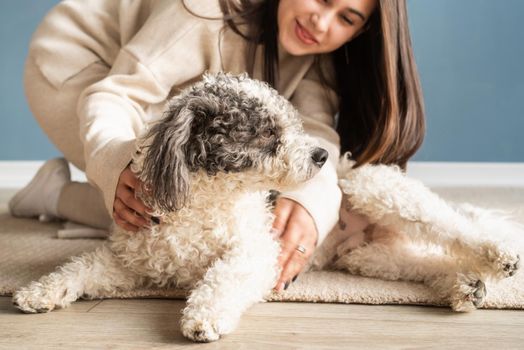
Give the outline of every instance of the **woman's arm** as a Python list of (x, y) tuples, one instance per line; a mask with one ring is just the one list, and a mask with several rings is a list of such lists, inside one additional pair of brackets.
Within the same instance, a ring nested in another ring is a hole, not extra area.
[(86, 162), (86, 174), (89, 181), (93, 183), (102, 191), (107, 210), (112, 214), (115, 195), (115, 189), (121, 174), (130, 162), (134, 151), (136, 137), (141, 134), (146, 122), (152, 118), (145, 110), (146, 106), (159, 103), (166, 99), (168, 92), (157, 80), (153, 74), (124, 48), (120, 52), (108, 76), (104, 79), (88, 87), (82, 94), (79, 100), (77, 111), (80, 122), (80, 135), (84, 144), (84, 150)]
[(77, 110), (80, 121), (80, 135), (84, 144), (86, 164), (86, 174), (90, 182), (94, 184), (103, 192), (106, 209), (111, 213), (117, 210), (121, 217), (114, 216), (118, 224), (127, 218), (129, 223), (137, 227), (145, 222), (130, 215), (136, 211), (140, 213), (145, 209), (133, 200), (134, 196), (130, 196), (131, 184), (136, 183), (125, 170), (135, 149), (135, 138), (142, 133), (146, 123), (159, 117), (161, 107), (156, 109), (156, 116), (152, 110), (163, 105), (168, 97), (172, 88), (181, 86), (199, 78), (215, 58), (210, 56), (213, 51), (211, 47), (216, 40), (215, 25), (198, 19), (184, 10), (181, 2), (155, 2), (150, 14), (142, 27), (125, 45), (119, 52), (107, 77), (87, 88), (80, 97)]
[[(321, 147), (327, 150), (329, 154), (328, 160), (318, 174), (312, 179), (293, 191), (283, 193), (275, 209), (276, 220), (273, 227), (281, 236), (282, 251), (279, 262), (283, 269), (275, 289), (280, 290), (302, 270), (318, 244), (320, 244), (338, 220), (338, 216), (342, 195), (337, 183), (336, 167), (339, 159), (339, 138), (334, 128), (334, 118), (338, 105), (336, 93), (328, 87), (324, 88), (314, 67), (312, 67), (300, 83), (290, 100), (301, 114), (305, 131), (319, 141)], [(304, 253), (297, 250), (298, 244), (306, 248)]]

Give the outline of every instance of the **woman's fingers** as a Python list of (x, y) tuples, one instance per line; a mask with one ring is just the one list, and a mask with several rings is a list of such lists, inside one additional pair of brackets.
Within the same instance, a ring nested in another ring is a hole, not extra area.
[(284, 232), (290, 215), (293, 209), (294, 202), (288, 199), (284, 198), (277, 198), (276, 205), (274, 211), (275, 219), (273, 223), (273, 229), (276, 235), (276, 237), (280, 237)]
[(115, 221), (115, 223), (124, 229), (130, 231), (137, 232), (139, 228), (138, 227), (131, 224), (130, 224), (119, 215), (115, 209), (113, 212), (113, 218)]
[(126, 168), (122, 174), (121, 183), (128, 187), (131, 191), (130, 195), (126, 198), (122, 198), (127, 205), (135, 210), (145, 217), (149, 218), (149, 216), (146, 212), (152, 210), (145, 206), (141, 200), (137, 199), (135, 194), (144, 190), (143, 184), (129, 168)]
[(309, 258), (314, 252), (317, 236), (316, 228), (313, 219), (305, 209), (300, 204), (288, 199), (284, 199), (292, 204), (292, 209), (287, 218), (284, 234), (281, 237), (281, 253), (278, 260), (279, 265), (282, 266), (282, 271), (276, 286), (277, 291), (287, 288), (289, 284), (304, 268)]
[(128, 223), (138, 228), (144, 227), (149, 225), (149, 222), (141, 216), (139, 215), (133, 210), (126, 206), (126, 204), (119, 198), (117, 198), (114, 203), (114, 211), (119, 215), (120, 219), (124, 220)]
[(121, 174), (119, 181), (119, 183), (123, 184), (133, 189), (135, 189), (139, 186), (140, 182), (138, 179), (130, 169), (128, 166)]
[(134, 190), (126, 186), (119, 186), (117, 189), (117, 198), (121, 200), (126, 206), (134, 211), (139, 214), (147, 220), (151, 220), (151, 216), (146, 212), (151, 210), (144, 205), (142, 201), (136, 198)]
[(279, 292), (287, 288), (292, 281), (302, 272), (308, 260), (309, 256), (307, 256), (303, 253), (297, 251), (292, 254), (290, 258), (286, 264), (283, 270), (276, 289)]
[[(282, 252), (279, 258), (279, 263), (283, 268), (281, 274), (277, 283), (276, 288), (279, 292), (287, 287), (294, 277), (301, 273), (305, 266), (309, 258), (312, 254), (315, 248), (314, 243), (302, 229), (297, 226), (289, 225), (285, 233), (282, 237)], [(302, 247), (305, 251), (299, 251)]]
[[(287, 263), (288, 262), (298, 246), (301, 242), (303, 234), (298, 226), (292, 222), (290, 222), (287, 227), (284, 233), (281, 237), (281, 250), (280, 254), (278, 258), (278, 264), (284, 269)], [(284, 271), (282, 269), (282, 274)], [(292, 217), (289, 218), (292, 219)]]
[(139, 228), (145, 226), (149, 226), (149, 222), (141, 216), (139, 215), (133, 210), (126, 206), (124, 202), (123, 203), (118, 197), (115, 201), (114, 206), (115, 210), (119, 216), (127, 222)]
[(128, 230), (135, 231), (143, 227), (148, 227), (152, 217), (147, 213), (152, 211), (139, 199), (135, 195), (136, 191), (142, 189), (142, 184), (128, 167), (120, 175), (116, 190), (113, 209), (115, 222), (120, 226)]

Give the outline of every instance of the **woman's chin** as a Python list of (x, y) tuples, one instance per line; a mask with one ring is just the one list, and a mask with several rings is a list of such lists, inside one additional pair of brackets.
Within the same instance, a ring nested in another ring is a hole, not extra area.
[(294, 44), (295, 43), (288, 45), (282, 45), (286, 52), (294, 56), (301, 56), (313, 54), (315, 53), (314, 50), (306, 48), (300, 45)]
[(279, 37), (281, 47), (288, 53), (295, 56), (301, 56), (305, 55), (312, 54), (314, 53), (312, 49), (313, 48), (310, 48), (306, 47), (299, 42), (295, 41), (288, 37)]

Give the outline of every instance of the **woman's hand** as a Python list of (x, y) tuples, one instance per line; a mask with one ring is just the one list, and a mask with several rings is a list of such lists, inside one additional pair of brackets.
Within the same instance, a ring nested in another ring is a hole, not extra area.
[[(282, 267), (282, 272), (274, 289), (279, 292), (286, 288), (303, 269), (315, 248), (318, 236), (318, 233), (313, 219), (304, 207), (298, 203), (290, 199), (284, 198), (278, 198), (276, 204), (274, 212), (276, 216), (273, 226), (276, 232), (280, 237), (282, 250), (277, 263)], [(304, 252), (298, 251), (299, 246), (305, 248)]]
[(121, 227), (127, 230), (135, 232), (144, 227), (150, 227), (151, 216), (146, 211), (151, 212), (151, 209), (146, 207), (142, 201), (135, 196), (136, 191), (141, 189), (142, 185), (130, 168), (126, 167), (120, 175), (116, 189), (113, 210), (113, 217), (116, 223)]

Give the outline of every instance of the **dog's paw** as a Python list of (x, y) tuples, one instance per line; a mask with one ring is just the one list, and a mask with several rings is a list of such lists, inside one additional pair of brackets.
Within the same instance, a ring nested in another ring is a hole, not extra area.
[(515, 275), (515, 274), (520, 267), (520, 255), (517, 254), (515, 257), (511, 257), (513, 258), (512, 261), (508, 262), (506, 260), (506, 263), (504, 265), (503, 270), (506, 274), (509, 277)]
[(496, 261), (497, 269), (502, 276), (506, 278), (515, 275), (517, 271), (520, 267), (520, 258), (519, 254), (515, 255), (508, 253), (503, 253), (500, 258)]
[(13, 305), (25, 313), (43, 313), (51, 311), (55, 308), (55, 303), (47, 297), (43, 296), (41, 290), (34, 288), (25, 288), (15, 292), (12, 299)]
[(459, 274), (451, 296), (451, 306), (454, 311), (461, 312), (466, 312), (471, 311), (481, 306), (484, 302), (487, 292), (484, 282), (473, 275), (467, 275)]
[(205, 320), (182, 319), (182, 334), (187, 338), (194, 341), (199, 342), (210, 342), (218, 340), (220, 337), (217, 327), (212, 322)]
[(520, 257), (519, 255), (509, 251), (501, 248), (494, 243), (489, 242), (483, 244), (481, 250), (481, 256), (485, 257), (487, 263), (488, 263), (496, 277), (501, 278), (507, 278), (515, 275), (517, 271), (520, 267)]

